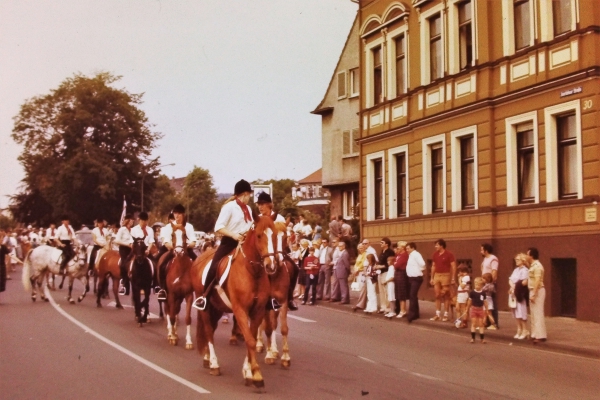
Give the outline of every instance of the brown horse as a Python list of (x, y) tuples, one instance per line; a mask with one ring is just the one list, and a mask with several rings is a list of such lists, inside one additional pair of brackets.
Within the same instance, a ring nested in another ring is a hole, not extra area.
[[(187, 252), (187, 238), (185, 234), (185, 221), (180, 225), (176, 225), (172, 224), (173, 229), (172, 240), (173, 244), (177, 243), (176, 238), (176, 234), (177, 230), (181, 231), (182, 239), (182, 245), (174, 247), (172, 251), (173, 257), (166, 266), (166, 277), (165, 282), (161, 282), (161, 287), (166, 288), (167, 296), (167, 300), (164, 304), (165, 313), (167, 314), (167, 339), (171, 345), (177, 345), (179, 339), (177, 333), (177, 320), (184, 298), (186, 302), (186, 313), (185, 317), (186, 331), (186, 349), (193, 349), (193, 345), (191, 337), (191, 310), (193, 299), (193, 289), (190, 277), (190, 272), (192, 265), (192, 261)], [(165, 253), (161, 258), (158, 265), (162, 265), (169, 253)]]
[(118, 291), (119, 282), (121, 275), (119, 264), (120, 256), (118, 251), (112, 250), (108, 250), (98, 260), (95, 267), (98, 278), (97, 299), (97, 307), (102, 307), (101, 300), (102, 294), (106, 291), (108, 284), (108, 277), (112, 279), (113, 294), (115, 298), (116, 308), (123, 309), (123, 307), (120, 302)]
[[(199, 351), (204, 357), (204, 367), (210, 367), (210, 375), (220, 375), (220, 369), (214, 347), (214, 332), (217, 327), (218, 321), (224, 312), (233, 312), (247, 346), (247, 355), (243, 365), (243, 374), (246, 384), (260, 388), (264, 387), (264, 382), (256, 357), (256, 339), (259, 326), (265, 316), (265, 307), (270, 291), (268, 275), (276, 269), (275, 245), (277, 232), (272, 220), (268, 217), (254, 216), (254, 226), (248, 233), (244, 241), (240, 243), (230, 256), (224, 258), (218, 266), (217, 279), (221, 278), (230, 260), (231, 264), (228, 278), (221, 287), (215, 287), (207, 308), (198, 312), (196, 336)], [(213, 252), (200, 256), (194, 263), (191, 274), (194, 290), (197, 296), (201, 295), (204, 291), (202, 280), (203, 273)], [(222, 290), (230, 304), (219, 295)]]

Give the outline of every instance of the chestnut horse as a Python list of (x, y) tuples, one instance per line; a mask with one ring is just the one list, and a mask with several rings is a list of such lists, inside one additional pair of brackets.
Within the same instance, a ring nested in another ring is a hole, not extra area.
[[(244, 337), (247, 348), (247, 355), (243, 364), (243, 374), (246, 384), (260, 388), (264, 387), (264, 382), (256, 356), (256, 339), (259, 326), (265, 316), (265, 307), (270, 291), (268, 274), (274, 272), (277, 263), (274, 250), (277, 232), (272, 220), (268, 217), (260, 217), (255, 214), (253, 227), (249, 230), (244, 241), (228, 256), (223, 258), (218, 266), (217, 279), (221, 278), (231, 257), (231, 265), (228, 278), (221, 287), (215, 287), (209, 299), (209, 304), (204, 311), (198, 311), (196, 336), (199, 351), (204, 357), (204, 367), (210, 367), (210, 375), (220, 375), (220, 369), (214, 347), (214, 334), (220, 318), (224, 312), (232, 312)], [(195, 261), (191, 273), (194, 291), (198, 297), (204, 292), (203, 273), (214, 252), (209, 252), (204, 254)], [(226, 296), (231, 307), (224, 302), (218, 293), (221, 289)]]
[[(167, 315), (167, 339), (171, 345), (177, 345), (179, 339), (177, 333), (177, 320), (184, 298), (186, 302), (186, 313), (185, 317), (186, 331), (186, 349), (193, 349), (193, 345), (191, 337), (191, 310), (193, 299), (193, 289), (190, 277), (190, 272), (192, 264), (192, 260), (187, 253), (187, 238), (185, 234), (185, 221), (180, 225), (171, 224), (173, 228), (172, 241), (173, 244), (177, 243), (176, 239), (177, 231), (181, 231), (182, 245), (173, 247), (173, 259), (163, 268), (166, 268), (166, 275), (165, 282), (160, 282), (161, 286), (166, 289), (167, 295), (167, 300), (164, 304), (164, 310)], [(159, 261), (158, 265), (162, 265), (169, 253), (165, 253)]]
[[(154, 267), (151, 261), (146, 255), (147, 246), (143, 238), (138, 238), (134, 237), (132, 248), (133, 259), (130, 264), (128, 273), (130, 277), (132, 298), (134, 305), (135, 319), (141, 328), (144, 323), (148, 323), (149, 306), (149, 302), (152, 283), (154, 272)], [(141, 299), (143, 292), (144, 300)], [(142, 309), (144, 309), (144, 313), (142, 315)]]
[(98, 277), (97, 298), (97, 307), (102, 307), (101, 300), (102, 295), (107, 289), (109, 276), (112, 280), (113, 294), (115, 299), (116, 305), (115, 307), (119, 309), (124, 309), (120, 302), (118, 291), (119, 283), (121, 276), (119, 264), (120, 258), (119, 252), (115, 250), (108, 250), (100, 257), (96, 263), (96, 272)]

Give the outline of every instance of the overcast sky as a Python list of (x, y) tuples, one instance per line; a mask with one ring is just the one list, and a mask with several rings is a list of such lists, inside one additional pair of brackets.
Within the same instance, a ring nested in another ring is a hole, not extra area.
[(164, 134), (155, 153), (163, 164), (176, 163), (162, 171), (170, 177), (183, 177), (196, 165), (209, 170), (219, 192), (232, 192), (235, 182), (240, 179), (303, 178), (321, 167), (321, 117), (309, 114), (322, 99), (357, 11), (357, 5), (349, 0), (120, 0), (66, 0), (52, 1), (0, 0), (0, 207), (7, 207), (9, 195), (15, 194), (24, 173), (16, 158), (22, 150), (10, 137), (14, 118), (25, 99), (46, 94), (75, 73), (91, 75), (102, 70), (124, 77), (116, 85), (134, 93), (145, 93), (142, 108), (157, 131)]

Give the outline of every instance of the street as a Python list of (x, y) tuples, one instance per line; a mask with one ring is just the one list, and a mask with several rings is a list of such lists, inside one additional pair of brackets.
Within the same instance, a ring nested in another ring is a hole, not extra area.
[[(489, 339), (489, 344), (469, 344), (468, 332), (443, 332), (400, 321), (390, 321), (319, 305), (314, 307), (304, 306), (289, 317), (291, 365), (290, 370), (264, 364), (264, 353), (259, 356), (266, 387), (259, 396), (254, 388), (244, 386), (241, 372), (245, 346), (227, 344), (232, 324), (221, 324), (216, 335), (216, 349), (223, 376), (210, 376), (196, 350), (185, 350), (181, 339), (178, 348), (167, 344), (165, 322), (157, 319), (139, 329), (134, 322), (133, 309), (118, 310), (108, 305), (111, 300), (103, 300), (103, 309), (96, 308), (94, 295), (86, 297), (81, 304), (71, 305), (65, 301), (66, 289), (50, 292), (53, 300), (48, 303), (32, 301), (20, 284), (20, 267), (0, 297), (0, 344), (0, 398), (5, 399), (118, 399), (122, 398), (189, 399), (203, 395), (218, 399), (258, 398), (263, 399), (431, 399), (494, 399), (498, 398), (535, 399), (598, 398), (600, 360), (510, 345)], [(151, 301), (153, 314), (158, 314), (158, 307), (154, 296)], [(182, 340), (186, 328), (179, 326), (179, 335)]]

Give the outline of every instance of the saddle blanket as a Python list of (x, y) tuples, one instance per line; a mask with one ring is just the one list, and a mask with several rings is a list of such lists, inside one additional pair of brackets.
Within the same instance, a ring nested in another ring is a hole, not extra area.
[(57, 248), (53, 248), (50, 255), (51, 260), (56, 263), (59, 264), (61, 263), (63, 254), (62, 250), (61, 250)]
[[(231, 313), (232, 305), (230, 301), (222, 287), (226, 281), (228, 277), (231, 267), (233, 255), (228, 255), (228, 262), (225, 270), (223, 274), (219, 280), (219, 284), (214, 286), (214, 288), (224, 304), (228, 307)], [(206, 278), (212, 262), (212, 258), (207, 264), (203, 271), (202, 282), (203, 286), (207, 285), (206, 284)]]

